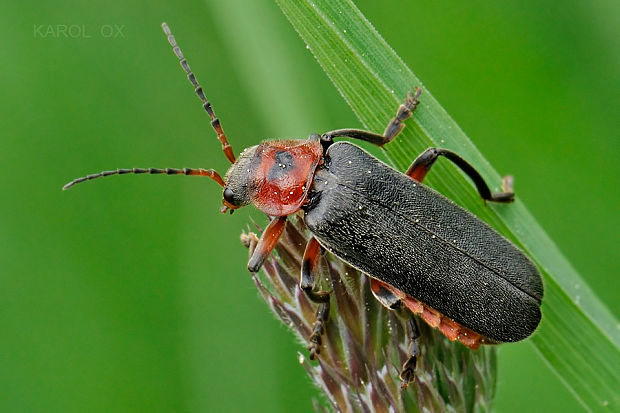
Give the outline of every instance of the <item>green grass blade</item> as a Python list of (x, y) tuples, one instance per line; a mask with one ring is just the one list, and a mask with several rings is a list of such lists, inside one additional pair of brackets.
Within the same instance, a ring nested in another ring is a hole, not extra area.
[[(423, 87), (422, 102), (413, 118), (400, 136), (386, 148), (387, 155), (399, 169), (405, 169), (417, 154), (429, 146), (439, 146), (456, 151), (473, 164), (497, 191), (500, 177), (465, 134), (353, 4), (346, 0), (277, 0), (278, 4), (340, 93), (366, 128), (381, 132), (408, 90), (415, 86)], [(483, 205), (478, 196), (462, 173), (446, 163), (439, 162), (427, 182), (489, 223), (528, 252), (542, 270), (545, 284), (545, 298), (543, 302), (543, 322), (530, 341), (546, 361), (586, 409), (597, 410), (606, 407), (613, 410), (619, 407), (620, 330), (618, 322), (566, 259), (518, 198), (513, 205)]]

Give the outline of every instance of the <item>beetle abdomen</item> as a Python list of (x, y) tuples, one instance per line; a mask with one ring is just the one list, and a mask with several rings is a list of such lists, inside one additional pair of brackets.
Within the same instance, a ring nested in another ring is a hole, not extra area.
[(517, 341), (529, 336), (540, 322), (540, 303), (543, 293), (542, 283), (537, 268), (519, 249), (473, 215), (446, 198), (377, 160), (358, 147), (344, 141), (330, 146), (325, 156), (325, 164), (317, 169), (310, 195), (311, 203), (306, 209), (305, 221), (309, 228), (323, 246), (345, 261), (374, 277), (417, 299), (466, 327), (494, 341)]

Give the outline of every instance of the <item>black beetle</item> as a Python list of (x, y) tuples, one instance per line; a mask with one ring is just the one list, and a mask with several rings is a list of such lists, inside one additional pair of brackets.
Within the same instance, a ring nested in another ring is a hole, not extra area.
[[(116, 174), (136, 173), (197, 175), (211, 177), (223, 187), (223, 213), (251, 203), (273, 218), (263, 233), (248, 263), (249, 271), (256, 272), (273, 249), (282, 233), (288, 215), (303, 210), (303, 218), (312, 235), (304, 253), (300, 286), (313, 302), (318, 303), (317, 317), (309, 347), (312, 359), (320, 352), (321, 338), (329, 313), (330, 293), (313, 291), (320, 254), (326, 250), (370, 276), (372, 292), (382, 304), (391, 309), (404, 305), (452, 340), (458, 340), (474, 350), (482, 343), (514, 342), (524, 339), (534, 332), (541, 318), (540, 306), (543, 295), (543, 286), (539, 270), (523, 252), (475, 216), (421, 183), (437, 158), (443, 156), (455, 163), (473, 180), (481, 197), (486, 201), (509, 202), (513, 200), (511, 177), (504, 178), (505, 192), (493, 194), (478, 172), (456, 153), (444, 149), (430, 148), (417, 157), (405, 174), (395, 170), (351, 143), (332, 141), (338, 137), (360, 139), (382, 146), (394, 139), (417, 107), (421, 91), (410, 92), (382, 135), (355, 129), (342, 129), (311, 136), (306, 140), (267, 141), (247, 149), (236, 159), (219, 122), (168, 28), (164, 22), (162, 27), (211, 119), (225, 154), (232, 164), (224, 180), (215, 170), (137, 168), (106, 171), (73, 180), (64, 189), (83, 181)], [(404, 386), (412, 379), (419, 350), (417, 327), (411, 318), (411, 339), (408, 359), (401, 373)]]

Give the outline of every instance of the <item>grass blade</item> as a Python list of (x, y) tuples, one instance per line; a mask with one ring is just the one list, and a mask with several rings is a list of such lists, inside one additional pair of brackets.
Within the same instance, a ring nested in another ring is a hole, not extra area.
[[(595, 295), (519, 200), (509, 207), (482, 204), (463, 174), (449, 165), (439, 163), (427, 180), (429, 184), (467, 208), (526, 250), (542, 270), (545, 283), (545, 298), (543, 302), (543, 320), (539, 329), (530, 341), (545, 360), (587, 410), (616, 409), (620, 402), (617, 390), (620, 380), (617, 372), (620, 365), (620, 332), (617, 321), (605, 306)], [(440, 146), (456, 151), (471, 162), (491, 184), (500, 182), (499, 176), (454, 121), (424, 87), (421, 82), (379, 35), (352, 2), (345, 0), (276, 0), (282, 10), (316, 58), (320, 65), (365, 127), (374, 131), (381, 131), (408, 90), (415, 86), (423, 87), (423, 99), (414, 119), (397, 139), (386, 148), (387, 155), (398, 168), (405, 169), (417, 154), (429, 146)]]

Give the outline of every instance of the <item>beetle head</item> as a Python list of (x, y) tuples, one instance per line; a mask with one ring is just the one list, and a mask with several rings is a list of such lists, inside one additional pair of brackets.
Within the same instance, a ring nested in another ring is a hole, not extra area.
[(233, 210), (248, 205), (251, 201), (248, 185), (252, 168), (252, 164), (258, 145), (245, 149), (236, 161), (229, 169), (225, 177), (225, 184), (223, 192), (223, 205)]

